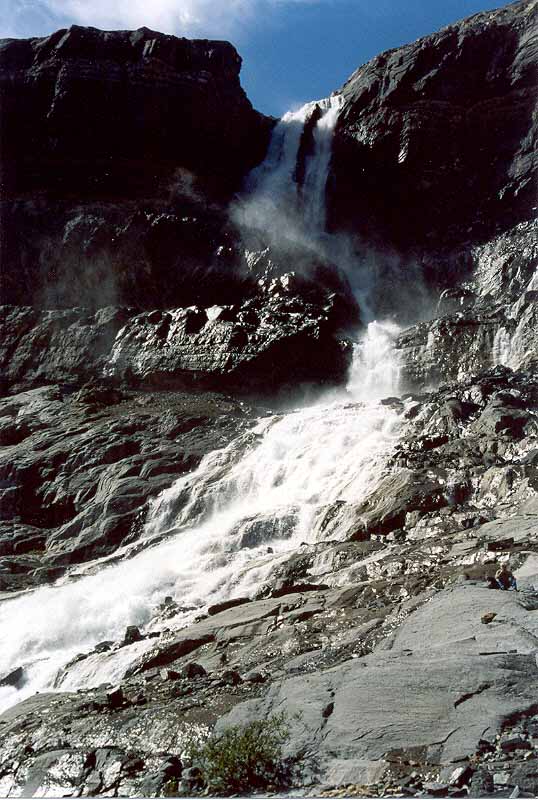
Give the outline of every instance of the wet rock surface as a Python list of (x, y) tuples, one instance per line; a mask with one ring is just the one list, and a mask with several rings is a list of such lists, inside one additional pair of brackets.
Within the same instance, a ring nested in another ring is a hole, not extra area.
[(537, 330), (538, 296), (537, 292), (538, 228), (536, 221), (522, 223), (482, 245), (468, 249), (472, 267), (471, 275), (457, 287), (441, 294), (433, 320), (409, 328), (400, 335), (398, 345), (401, 352), (402, 381), (406, 386), (426, 387), (444, 380), (457, 380), (467, 375), (478, 372), (486, 366), (506, 366), (516, 369), (536, 370), (538, 347)]
[(113, 553), (120, 546), (135, 543), (143, 527), (151, 500), (183, 474), (193, 471), (205, 454), (224, 446), (252, 423), (253, 416), (247, 407), (233, 399), (210, 393), (195, 395), (177, 392), (138, 392), (131, 389), (121, 390), (96, 380), (77, 392), (69, 385), (53, 385), (11, 395), (0, 401), (0, 425), (12, 433), (2, 449), (1, 470), (2, 519), (0, 523), (0, 585), (3, 592), (56, 580), (68, 566)]
[[(28, 699), (0, 717), (2, 736), (2, 791), (13, 793), (53, 785), (67, 793), (124, 794), (160, 793), (181, 759), (189, 731), (268, 717), (286, 705), (292, 725), (285, 753), (300, 764), (302, 792), (332, 796), (392, 793), (427, 796), (478, 795), (480, 785), (492, 784), (495, 797), (518, 786), (522, 795), (535, 793), (536, 641), (534, 615), (538, 606), (538, 476), (535, 456), (538, 420), (538, 382), (528, 375), (498, 368), (473, 379), (401, 401), (408, 428), (387, 467), (386, 481), (391, 484), (398, 521), (388, 526), (374, 496), (367, 506), (353, 507), (351, 516), (364, 535), (342, 526), (343, 541), (328, 540), (302, 546), (300, 553), (290, 555), (293, 578), (278, 592), (272, 579), (256, 598), (237, 598), (184, 628), (174, 629), (174, 598), (155, 611), (154, 622), (114, 643), (104, 643), (63, 669), (55, 693)], [(92, 682), (103, 659), (120, 664), (129, 648), (139, 648), (119, 686), (97, 686), (71, 693), (61, 690), (81, 668)], [(519, 592), (490, 591), (487, 580), (506, 559), (519, 580)], [(494, 430), (483, 422), (492, 409), (510, 415), (516, 402), (526, 424)], [(216, 436), (215, 418), (206, 435)]]

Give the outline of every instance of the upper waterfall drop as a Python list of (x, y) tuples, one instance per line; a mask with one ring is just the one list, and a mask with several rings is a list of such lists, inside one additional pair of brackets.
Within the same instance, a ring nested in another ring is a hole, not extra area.
[[(246, 191), (241, 203), (241, 221), (244, 226), (262, 231), (271, 239), (276, 236), (280, 238), (299, 239), (303, 236), (316, 237), (324, 234), (326, 223), (326, 187), (332, 151), (333, 135), (343, 101), (342, 95), (335, 94), (327, 98), (307, 103), (297, 110), (286, 113), (275, 127), (265, 160), (251, 172), (246, 182)], [(308, 152), (302, 153), (303, 139), (311, 123), (311, 146)], [(304, 158), (304, 169), (300, 170), (300, 157)], [(299, 178), (299, 171), (304, 173), (302, 182)]]
[(344, 98), (340, 95), (334, 95), (326, 100), (320, 101), (317, 105), (323, 110), (313, 132), (314, 154), (307, 162), (303, 190), (303, 200), (305, 225), (307, 229), (313, 232), (324, 232), (326, 228), (326, 189), (332, 151), (333, 135)]

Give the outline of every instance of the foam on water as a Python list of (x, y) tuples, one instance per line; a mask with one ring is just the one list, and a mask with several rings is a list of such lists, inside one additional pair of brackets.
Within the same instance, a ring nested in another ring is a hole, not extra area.
[[(57, 670), (77, 654), (104, 640), (121, 638), (127, 624), (146, 625), (165, 595), (173, 595), (178, 604), (196, 609), (176, 623), (186, 623), (206, 605), (234, 596), (253, 594), (280, 559), (304, 542), (311, 541), (315, 518), (324, 505), (338, 499), (358, 501), (375, 488), (398, 435), (400, 420), (394, 411), (370, 400), (396, 387), (388, 385), (389, 375), (397, 375), (397, 370), (386, 365), (395, 357), (388, 343), (395, 327), (373, 323), (356, 353), (349, 390), (332, 402), (262, 419), (252, 432), (241, 435), (225, 449), (207, 455), (193, 475), (181, 477), (154, 502), (144, 534), (149, 545), (135, 556), (63, 585), (40, 588), (0, 604), (0, 675), (24, 665), (28, 682), (19, 690), (1, 688), (0, 701), (4, 707), (34, 692), (52, 687)], [(80, 686), (118, 680), (118, 658), (109, 674), (105, 660), (93, 675), (80, 672)], [(123, 669), (144, 645), (137, 648), (125, 648)], [(372, 357), (373, 351), (383, 355), (384, 371)], [(149, 544), (156, 535), (168, 533), (158, 544)]]

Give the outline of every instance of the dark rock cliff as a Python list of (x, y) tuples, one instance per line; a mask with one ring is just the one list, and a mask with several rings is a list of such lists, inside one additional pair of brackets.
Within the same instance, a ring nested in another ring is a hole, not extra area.
[(345, 100), (335, 137), (331, 193), (332, 223), (402, 250), (429, 251), (447, 246), (452, 250), (473, 240), (484, 239), (536, 214), (538, 120), (536, 116), (538, 37), (538, 8), (533, 0), (523, 0), (496, 11), (481, 13), (406, 46), (384, 53), (358, 69), (341, 89)]
[(45, 39), (5, 40), (0, 44), (0, 80), (2, 109), (2, 177), (7, 193), (38, 190), (75, 191), (78, 196), (104, 191), (126, 197), (133, 188), (156, 188), (157, 181), (170, 181), (177, 166), (208, 177), (223, 189), (236, 188), (244, 174), (264, 155), (270, 121), (254, 111), (239, 83), (241, 59), (232, 45), (226, 42), (181, 39), (147, 30), (105, 32), (93, 28), (73, 27), (60, 30)]
[(126, 303), (146, 308), (230, 300), (241, 285), (241, 279), (232, 277), (233, 240), (222, 209), (251, 167), (264, 157), (273, 121), (253, 110), (239, 82), (241, 58), (228, 42), (185, 40), (144, 29), (112, 32), (74, 26), (43, 39), (0, 41), (0, 126), (2, 201), (0, 208), (2, 301), (48, 308)]

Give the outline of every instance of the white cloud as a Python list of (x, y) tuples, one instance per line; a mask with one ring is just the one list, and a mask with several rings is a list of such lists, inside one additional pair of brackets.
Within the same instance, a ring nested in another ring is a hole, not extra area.
[(167, 33), (188, 35), (203, 34), (210, 29), (213, 35), (219, 28), (227, 32), (244, 22), (253, 10), (256, 0), (113, 0), (46, 0), (50, 9), (55, 15), (67, 17), (83, 25), (91, 25), (107, 29), (149, 27)]
[(268, 21), (273, 10), (286, 4), (328, 2), (328, 0), (0, 0), (5, 7), (0, 16), (0, 36), (21, 36), (41, 35), (73, 23), (93, 26), (105, 29), (131, 29), (144, 26), (164, 32), (178, 35), (220, 38), (240, 35), (252, 24), (263, 24)]

